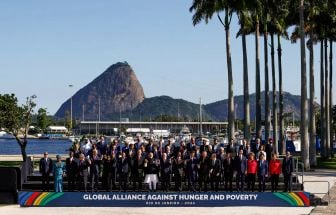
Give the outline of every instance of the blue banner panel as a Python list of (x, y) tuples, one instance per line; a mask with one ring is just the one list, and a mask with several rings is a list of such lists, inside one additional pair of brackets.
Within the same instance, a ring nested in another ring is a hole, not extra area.
[(71, 192), (64, 192), (60, 193), (52, 192), (19, 192), (19, 202), (21, 207), (215, 207), (238, 206), (253, 206), (276, 207), (305, 207), (310, 206), (309, 193), (305, 192), (298, 192), (285, 193), (283, 192), (271, 193), (243, 192), (245, 193), (235, 192), (230, 193), (228, 192), (184, 192), (180, 193), (176, 192), (152, 192), (101, 192), (97, 193)]

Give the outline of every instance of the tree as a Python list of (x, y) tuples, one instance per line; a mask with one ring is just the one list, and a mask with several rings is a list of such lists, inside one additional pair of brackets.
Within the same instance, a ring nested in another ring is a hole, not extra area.
[(259, 38), (260, 30), (259, 32), (260, 25), (260, 21), (262, 4), (260, 0), (256, 0), (254, 6), (251, 10), (252, 15), (254, 20), (255, 28), (255, 39), (256, 59), (255, 57), (256, 65), (256, 74), (255, 78), (256, 82), (255, 86), (256, 88), (256, 129), (256, 136), (260, 138), (261, 138), (261, 96), (260, 75), (260, 67)]
[(282, 149), (286, 149), (283, 142), (283, 104), (281, 105), (280, 112), (280, 141), (278, 139), (278, 119), (277, 100), (276, 87), (275, 56), (275, 52), (274, 35), (278, 35), (278, 55), (279, 77), (279, 89), (280, 93), (279, 98), (279, 103), (283, 103), (282, 80), (282, 74), (281, 53), (281, 49), (280, 36), (284, 37), (288, 40), (287, 28), (287, 24), (285, 20), (288, 15), (289, 10), (288, 9), (288, 1), (284, 0), (269, 0), (269, 7), (270, 21), (268, 24), (268, 30), (270, 34), (271, 40), (271, 54), (272, 76), (272, 97), (273, 105), (272, 103), (273, 126), (273, 137), (276, 148), (276, 152), (278, 152), (279, 147), (278, 143), (280, 142), (281, 149), (282, 155), (286, 153)]
[(242, 40), (243, 58), (243, 72), (244, 100), (244, 137), (248, 140), (250, 140), (250, 133), (251, 129), (250, 118), (250, 111), (249, 88), (248, 65), (247, 53), (246, 40), (246, 35), (251, 29), (253, 24), (249, 10), (251, 2), (249, 1), (243, 0), (239, 0), (241, 1), (237, 1), (237, 2), (236, 6), (235, 6), (238, 18), (239, 19), (240, 29), (237, 35), (237, 36), (241, 35)]
[(307, 93), (307, 85), (306, 64), (305, 43), (304, 22), (304, 0), (300, 0), (300, 38), (301, 60), (301, 117), (300, 128), (301, 140), (302, 158), (304, 165), (305, 169), (310, 169), (309, 156), (309, 149), (308, 128), (308, 114)]
[(37, 125), (40, 129), (45, 130), (49, 123), (49, 120), (47, 114), (47, 110), (43, 108), (39, 108), (37, 115)]
[(261, 18), (263, 27), (264, 47), (264, 63), (265, 75), (264, 79), (265, 83), (265, 95), (264, 93), (265, 101), (265, 138), (266, 142), (268, 141), (270, 133), (270, 104), (269, 97), (270, 99), (269, 92), (269, 79), (268, 58), (268, 25), (270, 17), (269, 12), (268, 0), (263, 0)]
[[(211, 19), (214, 14), (217, 14), (217, 16), (223, 26), (225, 31), (226, 47), (227, 66), (228, 72), (228, 97), (229, 101), (228, 106), (229, 142), (231, 143), (234, 138), (235, 131), (234, 124), (234, 108), (233, 85), (232, 62), (231, 58), (230, 37), (230, 25), (233, 13), (233, 7), (229, 4), (233, 1), (223, 0), (193, 0), (192, 6), (190, 7), (189, 11), (194, 13), (192, 19), (195, 26), (203, 20), (207, 23)], [(219, 13), (224, 11), (224, 20), (220, 17)]]
[(333, 123), (332, 128), (334, 135), (336, 132), (336, 105), (334, 105), (332, 109), (332, 115)]
[(20, 147), (23, 161), (26, 161), (27, 156), (26, 151), (26, 147), (28, 143), (27, 137), (29, 128), (31, 121), (33, 110), (36, 105), (33, 100), (37, 97), (34, 95), (26, 98), (26, 103), (22, 105), (18, 105), (18, 101), (14, 94), (8, 94), (0, 95), (0, 127), (4, 129), (8, 133), (12, 134), (15, 138), (17, 142)]

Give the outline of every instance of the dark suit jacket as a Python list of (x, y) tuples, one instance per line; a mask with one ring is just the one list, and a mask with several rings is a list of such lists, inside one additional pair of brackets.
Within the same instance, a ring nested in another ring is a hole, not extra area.
[(192, 159), (188, 159), (186, 163), (186, 173), (190, 176), (196, 177), (197, 173), (197, 158), (195, 157)]
[(164, 162), (162, 159), (160, 163), (161, 167), (161, 175), (165, 175), (173, 173), (172, 172), (172, 164), (170, 160), (171, 159), (166, 159)]
[(191, 142), (187, 143), (187, 150), (190, 151), (196, 151), (197, 146), (196, 148), (196, 142), (195, 144), (191, 144)]
[(127, 174), (130, 170), (130, 162), (129, 158), (123, 158), (125, 159), (120, 158), (118, 161), (117, 165), (118, 169), (118, 173), (120, 174), (122, 173)]
[(41, 158), (39, 164), (39, 169), (40, 173), (45, 174), (50, 174), (52, 171), (53, 163), (51, 159), (49, 158), (47, 158), (47, 161), (45, 158)]
[(245, 156), (242, 156), (242, 160), (241, 161), (239, 156), (236, 156), (235, 159), (235, 169), (237, 172), (237, 174), (245, 174), (245, 172), (247, 169), (247, 160)]
[(202, 156), (200, 159), (199, 157), (198, 163), (199, 167), (198, 172), (199, 176), (202, 176), (207, 177), (209, 174), (210, 166), (209, 159), (207, 158), (203, 159)]
[(266, 146), (265, 150), (266, 154), (266, 156), (267, 160), (271, 160), (271, 156), (273, 152), (274, 148), (274, 145), (273, 144), (269, 144), (269, 142)]
[(219, 159), (214, 160), (216, 161), (210, 160), (209, 161), (209, 169), (213, 171), (212, 172), (211, 175), (214, 176), (218, 176), (219, 173), (220, 175), (221, 169), (221, 163)]
[(76, 175), (77, 175), (78, 171), (78, 160), (75, 158), (72, 159), (72, 161), (70, 161), (70, 158), (67, 158), (66, 161), (66, 175), (67, 173), (68, 177), (72, 177)]
[(225, 152), (226, 150), (226, 153), (233, 153), (234, 151), (234, 145), (229, 145), (231, 144), (227, 145)]
[(224, 158), (223, 165), (224, 173), (229, 174), (233, 174), (233, 173), (235, 169), (235, 162), (233, 158), (230, 158), (230, 163), (227, 157), (225, 160)]
[(284, 158), (283, 161), (282, 166), (282, 170), (283, 174), (291, 174), (293, 171), (293, 165), (294, 165), (292, 157), (291, 157), (288, 159)]

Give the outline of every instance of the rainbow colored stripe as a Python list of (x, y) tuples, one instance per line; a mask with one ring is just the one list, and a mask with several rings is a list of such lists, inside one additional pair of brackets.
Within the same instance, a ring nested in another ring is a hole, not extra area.
[(309, 194), (304, 192), (292, 192), (288, 193), (282, 192), (278, 192), (280, 193), (274, 193), (274, 195), (283, 200), (287, 202), (292, 206), (306, 207), (310, 206)]
[(24, 192), (19, 194), (19, 200), (20, 206), (24, 207), (41, 206), (47, 206), (49, 202), (61, 197), (64, 193), (57, 192), (59, 193), (53, 192)]

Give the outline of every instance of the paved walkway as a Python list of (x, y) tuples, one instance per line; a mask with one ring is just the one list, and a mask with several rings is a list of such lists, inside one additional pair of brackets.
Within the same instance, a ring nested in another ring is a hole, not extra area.
[(327, 206), (318, 206), (310, 213), (313, 215), (331, 214), (336, 214), (336, 184), (334, 184), (334, 185), (330, 191), (330, 197), (325, 196), (323, 199), (326, 201), (330, 200), (329, 201), (329, 205)]
[[(4, 206), (0, 206), (0, 214), (13, 215), (23, 215), (21, 214), (30, 215), (43, 214), (68, 215), (66, 214), (72, 215), (83, 214), (87, 215), (92, 214), (109, 214), (114, 213), (119, 214), (152, 215), (179, 214), (186, 215), (213, 214), (211, 215), (222, 214), (238, 215), (245, 214), (243, 215), (256, 214), (268, 214), (277, 215), (288, 214), (293, 215), (310, 214), (336, 214), (336, 186), (334, 186), (331, 191), (331, 204), (327, 207), (306, 207), (299, 208), (299, 207), (228, 207), (196, 208), (92, 208), (77, 208), (73, 207), (61, 208), (21, 208), (16, 205)], [(332, 170), (317, 170), (313, 172), (308, 172), (305, 174), (304, 181), (306, 181), (304, 188), (308, 192), (323, 192), (327, 190), (327, 182), (306, 182), (308, 181), (328, 181), (331, 187), (336, 183), (336, 171)]]

